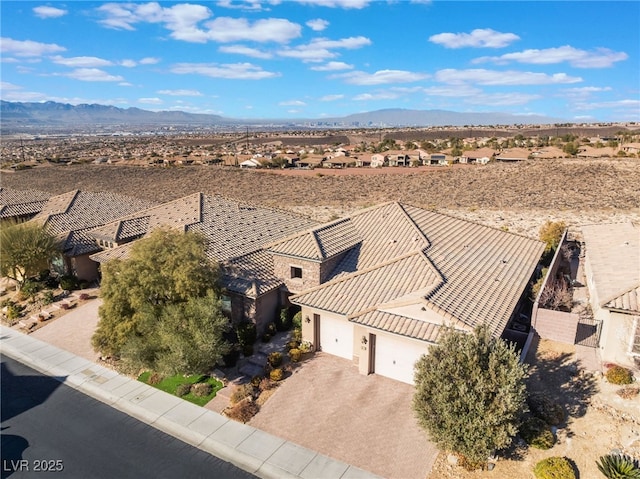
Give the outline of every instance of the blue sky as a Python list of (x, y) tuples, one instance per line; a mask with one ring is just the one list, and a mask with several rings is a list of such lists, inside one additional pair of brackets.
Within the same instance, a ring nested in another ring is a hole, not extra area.
[(323, 118), (386, 108), (441, 109), (463, 112), (507, 112), (525, 115), (541, 114), (573, 121), (640, 121), (640, 2), (571, 1), (567, 2), (380, 0), (224, 0), (204, 2), (13, 2), (1, 1), (1, 98), (10, 101), (56, 101), (74, 104), (97, 103), (154, 110), (180, 110), (197, 113), (212, 113), (234, 118)]

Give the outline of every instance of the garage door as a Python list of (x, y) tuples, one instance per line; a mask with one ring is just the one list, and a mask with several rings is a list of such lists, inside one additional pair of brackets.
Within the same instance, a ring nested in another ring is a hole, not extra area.
[(321, 351), (351, 360), (353, 359), (353, 325), (346, 320), (326, 317), (322, 316), (320, 322), (320, 341)]
[(410, 340), (405, 340), (389, 335), (377, 334), (375, 341), (375, 348), (374, 373), (410, 384), (414, 383), (413, 379), (414, 365), (419, 358), (428, 351), (428, 344)]

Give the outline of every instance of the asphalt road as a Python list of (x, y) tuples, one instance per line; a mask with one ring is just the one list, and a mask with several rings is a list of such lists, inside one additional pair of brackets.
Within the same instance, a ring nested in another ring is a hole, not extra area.
[(218, 458), (180, 441), (94, 399), (81, 393), (4, 355), (1, 359), (1, 470), (1, 478), (40, 478), (48, 477), (81, 479), (158, 478), (186, 478), (245, 479), (254, 476)]

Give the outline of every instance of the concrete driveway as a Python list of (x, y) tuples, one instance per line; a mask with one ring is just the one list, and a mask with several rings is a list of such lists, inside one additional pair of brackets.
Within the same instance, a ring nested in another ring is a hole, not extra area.
[(362, 376), (350, 361), (322, 353), (317, 354), (295, 370), (292, 376), (286, 379), (249, 424), (260, 429), (387, 478), (410, 479), (425, 479), (429, 473), (438, 453), (436, 447), (428, 441), (425, 432), (418, 426), (411, 407), (413, 386), (375, 375)]

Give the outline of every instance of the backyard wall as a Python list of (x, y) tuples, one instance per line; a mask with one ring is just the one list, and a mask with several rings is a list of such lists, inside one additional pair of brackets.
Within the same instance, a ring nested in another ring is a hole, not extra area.
[(535, 329), (540, 338), (547, 339), (568, 344), (574, 344), (575, 342), (577, 327), (579, 318), (578, 314), (564, 312), (538, 308), (536, 318)]

